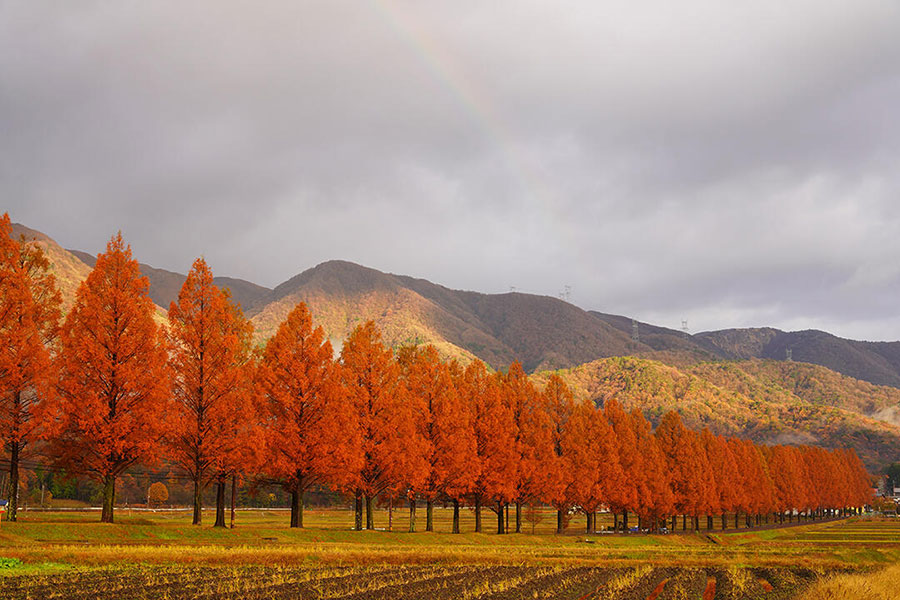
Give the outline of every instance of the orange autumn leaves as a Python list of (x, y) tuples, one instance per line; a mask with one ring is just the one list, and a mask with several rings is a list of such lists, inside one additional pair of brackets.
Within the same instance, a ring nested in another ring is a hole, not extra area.
[(99, 255), (94, 268), (79, 288), (74, 305), (62, 324), (58, 360), (58, 394), (54, 407), (54, 427), (51, 441), (53, 454), (66, 466), (87, 472), (104, 485), (102, 521), (112, 523), (116, 480), (132, 464), (155, 459), (162, 449), (159, 442), (166, 432), (165, 418), (170, 391), (168, 359), (164, 337), (153, 317), (155, 309), (147, 294), (148, 281), (140, 275), (137, 262), (119, 234), (108, 243), (106, 252)]
[(625, 517), (635, 513), (651, 528), (674, 515), (769, 514), (863, 505), (869, 493), (864, 469), (853, 451), (781, 446), (767, 447), (686, 429), (675, 412), (664, 415), (655, 430), (643, 415), (611, 401), (602, 407), (576, 400), (561, 378), (552, 375), (544, 389), (538, 389), (516, 362), (504, 373), (492, 373), (478, 360), (468, 365), (445, 361), (430, 347), (387, 348), (373, 322), (362, 324), (345, 340), (338, 357), (303, 303), (294, 308), (264, 348), (251, 347), (252, 327), (225, 291), (219, 289), (205, 260), (196, 260), (164, 325), (158, 324), (146, 281), (120, 235), (113, 238), (80, 288), (74, 305), (57, 332), (59, 297), (40, 251), (10, 240), (8, 218), (0, 223), (2, 247), (0, 332), (8, 342), (0, 356), (4, 443), (29, 443), (39, 435), (48, 441), (48, 455), (74, 473), (90, 474), (104, 486), (103, 520), (112, 522), (116, 479), (132, 464), (176, 463), (195, 483), (194, 522), (200, 524), (202, 489), (212, 483), (218, 488), (216, 525), (224, 525), (225, 478), (243, 476), (258, 484), (279, 484), (292, 495), (291, 526), (303, 526), (303, 493), (318, 485), (357, 498), (357, 528), (374, 528), (374, 501), (386, 496), (414, 503), (444, 501), (473, 506), (479, 532), (485, 506), (497, 515), (497, 531), (504, 531), (504, 509), (516, 506), (515, 529), (520, 530), (522, 505), (544, 502), (558, 509), (560, 529), (571, 511), (586, 513), (590, 529), (595, 511), (607, 508)]
[[(12, 230), (9, 216), (5, 214), (0, 217), (0, 442), (10, 453), (10, 490), (17, 490), (19, 482), (19, 464), (24, 452), (29, 451), (44, 432), (46, 420), (41, 413), (41, 399), (49, 397), (54, 392), (55, 370), (48, 347), (56, 341), (61, 300), (47, 261), (39, 246), (11, 238)], [(9, 494), (8, 517), (12, 521), (17, 519), (18, 499), (16, 494)]]

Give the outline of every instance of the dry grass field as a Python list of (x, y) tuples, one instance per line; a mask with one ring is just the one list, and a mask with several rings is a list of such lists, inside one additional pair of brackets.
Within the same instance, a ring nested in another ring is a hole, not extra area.
[[(507, 599), (543, 598), (634, 598), (645, 599), (794, 598), (878, 598), (878, 586), (896, 578), (900, 555), (900, 524), (896, 520), (850, 519), (775, 529), (729, 532), (714, 531), (669, 535), (582, 534), (583, 524), (573, 518), (567, 536), (551, 533), (556, 521), (549, 511), (530, 534), (473, 534), (472, 515), (464, 511), (463, 534), (450, 535), (450, 510), (435, 509), (436, 532), (407, 533), (406, 511), (394, 511), (394, 531), (351, 531), (351, 514), (342, 510), (307, 511), (305, 529), (291, 531), (284, 511), (239, 511), (235, 530), (191, 526), (189, 514), (182, 512), (119, 512), (116, 524), (99, 524), (96, 514), (79, 512), (24, 513), (18, 523), (3, 522), (0, 534), (0, 598), (209, 598), (436, 598)], [(387, 514), (379, 513), (376, 525), (386, 526)], [(424, 528), (424, 510), (419, 525)]]

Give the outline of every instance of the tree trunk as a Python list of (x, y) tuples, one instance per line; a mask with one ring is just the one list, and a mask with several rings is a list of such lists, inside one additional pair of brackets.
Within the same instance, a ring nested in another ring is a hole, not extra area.
[(561, 535), (564, 531), (563, 511), (558, 509), (557, 514), (557, 528), (556, 533)]
[(617, 512), (613, 512), (614, 522), (613, 532), (618, 532), (619, 530), (619, 516)]
[(505, 532), (509, 533), (509, 503), (505, 503)]
[(15, 522), (17, 519), (19, 479), (19, 466), (20, 442), (10, 442), (11, 449), (10, 462), (10, 472), (9, 494), (6, 520)]
[(734, 527), (736, 530), (739, 526), (739, 514), (737, 510), (734, 515)]
[(192, 525), (201, 525), (202, 517), (202, 494), (201, 479), (199, 475), (194, 479), (193, 502), (193, 512)]
[(497, 503), (498, 507), (497, 511), (498, 517), (498, 534), (505, 534), (504, 527), (504, 514), (503, 505), (502, 501), (498, 500)]
[(726, 514), (723, 512), (721, 515), (721, 529), (724, 531), (727, 527), (727, 523)]
[(101, 516), (101, 522), (106, 523), (113, 523), (114, 521), (115, 487), (115, 475), (107, 474), (104, 479), (103, 502)]
[(515, 507), (515, 519), (516, 533), (521, 533), (522, 513), (522, 503), (517, 501)]
[(696, 531), (700, 531), (700, 526), (699, 517), (700, 516), (696, 515), (693, 518), (693, 529)]
[(214, 527), (226, 527), (225, 518), (225, 492), (226, 485), (223, 478), (218, 478), (216, 484), (216, 517)]
[(426, 499), (426, 532), (434, 532), (433, 519), (433, 499)]
[(714, 526), (713, 521), (713, 516), (711, 515), (707, 515), (707, 530), (712, 530)]
[(413, 534), (416, 530), (416, 500), (413, 496), (413, 498), (409, 498), (409, 532)]
[(481, 498), (480, 494), (476, 494), (475, 499), (475, 529), (476, 533), (482, 533), (482, 513)]
[(453, 499), (453, 516), (452, 533), (456, 534), (460, 534), (460, 505), (458, 499)]
[(586, 533), (590, 534), (595, 532), (595, 514), (593, 511), (589, 511), (586, 516), (587, 521), (586, 528)]
[(360, 489), (357, 489), (355, 493), (355, 528), (358, 532), (362, 530), (362, 510), (363, 512), (362, 503), (362, 493)]
[(297, 487), (291, 491), (291, 519), (290, 528), (303, 528), (303, 492)]
[(623, 529), (626, 533), (628, 530), (628, 512), (627, 510), (623, 510)]
[(365, 495), (366, 522), (366, 530), (374, 530), (373, 498), (369, 495)]
[(230, 527), (232, 530), (235, 526), (236, 498), (236, 473), (233, 473), (232, 477), (231, 492), (231, 500), (230, 523)]

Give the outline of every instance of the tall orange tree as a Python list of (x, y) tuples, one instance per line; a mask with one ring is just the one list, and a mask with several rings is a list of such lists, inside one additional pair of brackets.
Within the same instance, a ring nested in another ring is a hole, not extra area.
[(588, 533), (593, 532), (596, 528), (595, 520), (596, 512), (602, 504), (609, 504), (614, 490), (621, 485), (622, 474), (617, 451), (615, 434), (602, 412), (589, 401), (575, 404), (568, 426), (564, 432), (561, 440), (562, 454), (566, 459), (565, 468), (570, 469), (569, 485), (566, 492), (571, 506), (578, 506), (586, 515)]
[(17, 521), (20, 460), (24, 451), (42, 432), (41, 403), (52, 393), (55, 380), (49, 347), (57, 333), (61, 299), (47, 259), (38, 245), (24, 240), (13, 240), (9, 215), (4, 213), (0, 219), (0, 440), (10, 454), (8, 520)]
[(521, 509), (523, 504), (535, 498), (543, 498), (554, 485), (554, 473), (557, 461), (553, 446), (552, 433), (552, 426), (541, 395), (528, 378), (519, 362), (514, 361), (505, 375), (499, 375), (505, 400), (512, 412), (516, 426), (514, 432), (516, 436), (515, 448), (518, 452), (515, 501), (515, 531), (520, 534), (522, 517)]
[(637, 448), (642, 460), (643, 469), (641, 485), (644, 492), (639, 495), (637, 511), (641, 517), (642, 525), (654, 530), (658, 528), (660, 521), (664, 521), (666, 516), (674, 510), (675, 497), (673, 493), (665, 456), (656, 436), (651, 433), (650, 424), (644, 416), (638, 409), (634, 409), (630, 415), (635, 435)]
[(148, 295), (148, 280), (140, 275), (138, 263), (132, 257), (131, 250), (118, 233), (107, 245), (106, 252), (99, 255), (92, 271), (78, 289), (75, 302), (60, 331), (60, 342), (58, 399), (54, 403), (55, 433), (52, 437), (54, 454), (62, 464), (89, 474), (103, 484), (102, 522), (113, 522), (116, 480), (127, 468), (141, 460), (151, 460), (157, 456), (165, 429), (163, 419), (169, 407), (170, 378), (164, 337), (154, 319), (155, 308)]
[[(542, 499), (557, 508), (557, 533), (563, 533), (565, 524), (565, 515), (576, 500), (574, 498), (574, 486), (578, 480), (573, 472), (573, 459), (578, 460), (578, 466), (583, 469), (593, 463), (583, 461), (580, 451), (587, 448), (588, 442), (587, 423), (575, 416), (576, 408), (573, 394), (560, 376), (554, 373), (548, 380), (541, 395), (543, 408), (548, 418), (553, 452), (539, 468), (543, 474)], [(580, 483), (585, 483), (585, 473), (579, 473)], [(587, 475), (587, 479), (597, 479), (592, 475)]]
[(399, 367), (393, 357), (392, 351), (384, 346), (381, 336), (374, 323), (369, 321), (353, 330), (345, 342), (341, 352), (342, 376), (348, 398), (358, 418), (363, 464), (356, 476), (356, 528), (362, 528), (362, 500), (365, 499), (366, 529), (374, 529), (373, 500), (384, 491), (399, 492), (403, 484), (420, 484), (427, 475), (427, 464), (424, 460), (426, 442), (416, 425), (414, 408), (406, 400), (406, 391), (400, 380)]
[(266, 479), (277, 481), (292, 495), (290, 527), (303, 527), (303, 495), (311, 486), (326, 483), (340, 489), (353, 482), (353, 475), (362, 468), (358, 419), (347, 399), (341, 382), (339, 367), (335, 364), (332, 347), (321, 327), (313, 327), (312, 319), (306, 304), (300, 303), (290, 313), (266, 345), (256, 379), (262, 397), (263, 415), (266, 425), (266, 450), (259, 470)]
[(793, 515), (793, 510), (799, 506), (798, 502), (801, 498), (800, 482), (802, 481), (800, 474), (800, 465), (796, 460), (792, 448), (779, 445), (763, 449), (766, 456), (772, 478), (774, 507), (776, 512), (776, 517), (783, 523), (785, 511)]
[(607, 501), (614, 514), (615, 526), (618, 530), (618, 513), (622, 513), (624, 527), (628, 528), (628, 512), (637, 510), (640, 498), (646, 497), (649, 492), (646, 488), (644, 474), (644, 465), (631, 417), (624, 410), (617, 400), (611, 399), (605, 403), (603, 411), (607, 420), (614, 431), (618, 462), (623, 475), (618, 485), (612, 486), (607, 491)]
[[(655, 432), (658, 444), (666, 459), (666, 467), (671, 480), (675, 510), (683, 516), (683, 529), (686, 529), (687, 519), (697, 517), (709, 492), (705, 487), (704, 474), (709, 471), (704, 452), (700, 452), (693, 433), (684, 426), (678, 413), (670, 411), (663, 416)], [(673, 519), (673, 530), (675, 525)]]
[[(726, 529), (726, 513), (735, 510), (740, 483), (737, 472), (738, 468), (728, 443), (723, 437), (713, 435), (708, 429), (704, 428), (701, 434), (701, 441), (705, 451), (708, 463), (714, 477), (715, 487), (712, 505), (721, 517), (721, 528)], [(708, 519), (708, 529), (713, 527)]]
[(436, 349), (430, 345), (425, 347), (409, 346), (401, 348), (397, 358), (407, 390), (407, 400), (414, 408), (417, 428), (424, 442), (422, 447), (428, 465), (421, 469), (427, 475), (418, 488), (410, 484), (409, 490), (411, 513), (410, 529), (414, 531), (415, 498), (418, 492), (426, 499), (426, 531), (433, 531), (433, 502), (443, 496), (453, 501), (454, 511), (452, 533), (459, 533), (459, 504), (472, 487), (478, 474), (477, 466), (473, 465), (476, 442), (469, 406), (458, 393), (451, 372), (460, 368), (455, 364), (449, 365), (442, 363)]
[[(171, 457), (187, 472), (193, 483), (193, 524), (200, 525), (202, 516), (202, 492), (212, 476), (221, 474), (228, 459), (227, 455), (235, 450), (235, 435), (252, 417), (247, 396), (246, 368), (250, 328), (229, 301), (228, 296), (214, 284), (212, 273), (204, 259), (198, 258), (194, 263), (182, 287), (177, 300), (172, 302), (168, 313), (172, 368), (174, 374), (172, 391), (175, 402), (169, 434)], [(217, 525), (224, 526), (224, 481), (217, 481)], [(222, 496), (221, 521), (219, 517), (219, 496)]]
[[(457, 392), (465, 401), (472, 416), (475, 439), (475, 454), (472, 461), (472, 465), (477, 474), (471, 493), (475, 516), (475, 532), (482, 532), (482, 510), (488, 501), (495, 500), (500, 507), (514, 498), (518, 455), (515, 444), (515, 423), (512, 412), (503, 400), (500, 380), (488, 374), (485, 366), (481, 361), (475, 360), (463, 370), (453, 370)], [(498, 518), (498, 533), (503, 533), (503, 519)]]

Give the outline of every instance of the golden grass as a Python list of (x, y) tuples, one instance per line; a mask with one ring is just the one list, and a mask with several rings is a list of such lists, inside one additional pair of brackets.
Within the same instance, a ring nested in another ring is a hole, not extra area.
[[(727, 567), (732, 566), (806, 567), (816, 569), (874, 568), (900, 559), (900, 523), (859, 519), (764, 531), (678, 535), (634, 535), (476, 534), (471, 532), (455, 535), (445, 532), (451, 511), (436, 508), (435, 521), (445, 531), (408, 533), (403, 530), (356, 532), (346, 528), (350, 515), (347, 511), (310, 511), (310, 527), (300, 530), (287, 528), (286, 513), (265, 510), (240, 512), (236, 530), (191, 526), (189, 513), (143, 513), (130, 517), (124, 514), (116, 525), (95, 523), (96, 516), (79, 513), (28, 513), (19, 523), (5, 523), (0, 533), (0, 555), (23, 560), (27, 566), (44, 562), (87, 566), (131, 564), (260, 565), (484, 565), (579, 566), (638, 566)], [(820, 532), (828, 532), (836, 541), (823, 546), (818, 540)]]
[(900, 562), (880, 571), (862, 574), (846, 574), (830, 576), (815, 583), (798, 597), (798, 600), (895, 600), (898, 596), (898, 585), (900, 585)]

